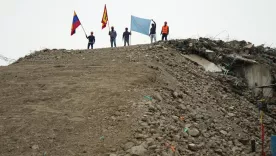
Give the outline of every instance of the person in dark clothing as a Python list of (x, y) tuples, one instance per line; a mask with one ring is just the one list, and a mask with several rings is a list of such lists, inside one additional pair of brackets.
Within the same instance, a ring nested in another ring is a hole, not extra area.
[(153, 39), (155, 43), (156, 41), (156, 23), (153, 19), (152, 21), (153, 23), (152, 24), (152, 28), (151, 26), (149, 37), (150, 35), (151, 43), (153, 43)]
[(125, 28), (125, 32), (123, 34), (124, 45), (125, 47), (127, 43), (128, 45), (129, 47), (129, 41), (131, 33), (132, 32), (128, 32), (128, 28)]
[(116, 39), (117, 35), (116, 30), (115, 32), (113, 25), (111, 28), (111, 31), (109, 31), (111, 46), (112, 48), (114, 43), (115, 48), (116, 46)]
[(169, 33), (169, 25), (168, 27), (167, 22), (165, 22), (163, 27), (162, 28), (161, 33), (162, 37), (162, 41), (165, 39), (167, 42), (167, 37)]
[(86, 36), (86, 38), (87, 38), (89, 42), (88, 43), (87, 49), (89, 49), (90, 45), (92, 50), (93, 48), (93, 46), (95, 42), (95, 36), (93, 36), (93, 32), (92, 31), (90, 36)]

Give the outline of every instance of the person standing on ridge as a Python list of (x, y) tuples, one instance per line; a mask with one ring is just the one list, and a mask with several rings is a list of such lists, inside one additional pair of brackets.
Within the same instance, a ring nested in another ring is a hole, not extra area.
[(127, 42), (128, 45), (129, 47), (129, 41), (131, 33), (132, 32), (128, 32), (128, 28), (125, 28), (125, 32), (123, 34), (124, 45), (125, 47)]
[(87, 38), (89, 42), (88, 43), (87, 49), (89, 49), (91, 45), (91, 49), (93, 49), (93, 46), (95, 42), (95, 36), (94, 36), (92, 31), (90, 36), (89, 36), (86, 35), (86, 39)]
[(163, 27), (162, 28), (161, 33), (162, 37), (162, 41), (165, 39), (167, 42), (167, 37), (169, 33), (169, 26), (168, 28), (167, 22), (165, 22)]
[(116, 30), (115, 32), (113, 25), (111, 28), (111, 31), (109, 31), (111, 46), (112, 48), (114, 43), (115, 48), (116, 46), (116, 39), (117, 35)]
[(153, 39), (155, 43), (156, 41), (156, 23), (152, 18), (152, 23), (153, 21), (152, 26), (152, 28), (151, 26), (149, 37), (150, 35), (151, 43), (153, 43)]

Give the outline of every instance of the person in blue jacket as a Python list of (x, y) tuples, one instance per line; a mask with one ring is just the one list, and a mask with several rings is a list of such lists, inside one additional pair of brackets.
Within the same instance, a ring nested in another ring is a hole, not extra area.
[(150, 35), (151, 43), (153, 43), (153, 39), (155, 43), (156, 41), (156, 23), (152, 18), (152, 23), (153, 21), (152, 26), (152, 28), (151, 26), (149, 37)]
[(93, 49), (93, 46), (95, 42), (95, 35), (94, 37), (93, 33), (92, 31), (90, 36), (86, 36), (86, 38), (87, 38), (89, 42), (88, 43), (87, 49), (89, 49), (91, 45), (91, 49)]
[(126, 43), (129, 47), (129, 44), (131, 32), (128, 31), (128, 28), (125, 28), (125, 32), (123, 34), (124, 46), (126, 46)]

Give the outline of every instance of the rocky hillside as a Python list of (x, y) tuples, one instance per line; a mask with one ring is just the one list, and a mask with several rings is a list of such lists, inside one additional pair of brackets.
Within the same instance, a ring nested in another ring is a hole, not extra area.
[[(0, 155), (10, 156), (19, 155), (47, 155), (116, 156), (180, 156), (221, 155), (225, 156), (236, 155), (260, 155), (261, 149), (259, 111), (255, 104), (250, 90), (244, 81), (238, 85), (234, 85), (238, 76), (207, 72), (202, 67), (182, 56), (190, 52), (198, 52), (194, 46), (199, 43), (185, 42), (189, 40), (182, 41), (169, 41), (165, 43), (161, 42), (153, 45), (141, 45), (111, 49), (79, 50), (43, 50), (20, 59), (15, 63), (6, 67), (0, 67), (1, 88), (0, 107)], [(264, 118), (265, 128), (265, 150), (269, 155), (270, 147), (270, 136), (276, 133), (276, 120), (265, 114)], [(251, 153), (251, 140), (256, 140), (256, 152)], [(206, 49), (218, 52), (212, 45)], [(223, 62), (218, 60), (217, 64)]]

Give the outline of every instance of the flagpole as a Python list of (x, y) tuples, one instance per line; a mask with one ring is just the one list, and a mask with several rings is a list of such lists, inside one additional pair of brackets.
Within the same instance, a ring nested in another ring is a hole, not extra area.
[(129, 44), (131, 45), (131, 42), (132, 34), (130, 30), (131, 35), (130, 36)]
[(110, 30), (109, 19), (108, 19), (107, 23), (108, 21), (108, 27), (110, 32)]
[(82, 23), (81, 25), (83, 30), (86, 36), (87, 36), (87, 35), (84, 28), (83, 27)]
[(132, 35), (131, 31), (132, 29), (132, 25), (130, 24), (131, 25), (130, 28), (130, 34), (131, 32), (129, 43), (130, 41), (130, 46), (131, 44), (131, 39)]

